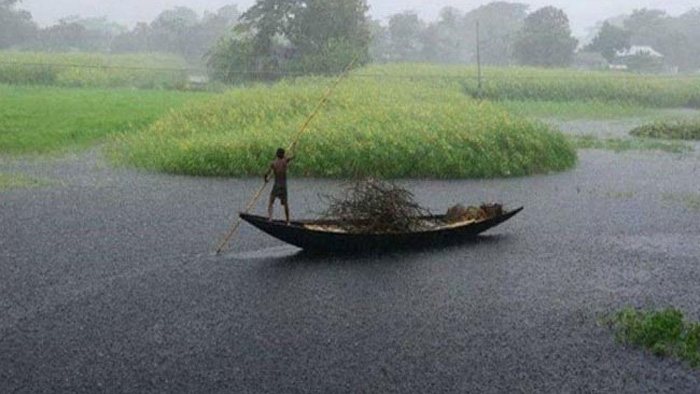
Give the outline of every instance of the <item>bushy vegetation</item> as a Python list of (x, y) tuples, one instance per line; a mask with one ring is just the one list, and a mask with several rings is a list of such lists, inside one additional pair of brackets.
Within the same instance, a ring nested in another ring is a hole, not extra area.
[(700, 120), (696, 120), (692, 121), (668, 122), (657, 122), (652, 124), (641, 126), (632, 130), (630, 134), (634, 136), (664, 139), (691, 140), (700, 140)]
[[(516, 176), (568, 169), (574, 165), (577, 157), (567, 139), (560, 133), (543, 124), (513, 116), (496, 105), (467, 97), (458, 84), (449, 79), (437, 84), (432, 78), (413, 80), (364, 76), (359, 72), (341, 85), (303, 136), (292, 171), (298, 175), (326, 177), (344, 177), (360, 175), (395, 178), (402, 177), (458, 178)], [(123, 136), (116, 142), (114, 152), (120, 160), (139, 167), (179, 174), (234, 176), (260, 175), (278, 147), (289, 144), (331, 82), (328, 78), (304, 78), (275, 85), (236, 90), (168, 115), (143, 132)], [(383, 69), (370, 69), (369, 74), (376, 74)]]
[(669, 309), (651, 312), (632, 309), (626, 309), (617, 313), (609, 322), (615, 331), (617, 339), (624, 343), (644, 348), (659, 356), (672, 356), (689, 361), (695, 367), (700, 367), (700, 323), (693, 323), (685, 320), (683, 312), (676, 309)]
[(203, 93), (186, 93), (174, 91), (167, 91), (120, 89), (89, 89), (0, 85), (0, 95), (2, 103), (0, 107), (0, 153), (9, 153), (14, 154), (51, 152), (74, 148), (83, 148), (103, 139), (107, 135), (118, 132), (133, 131), (146, 126), (170, 110), (177, 108), (186, 101), (200, 99), (209, 96)]
[(105, 55), (101, 54), (64, 54), (0, 52), (0, 84), (47, 85), (67, 87), (103, 87), (167, 88), (174, 89), (186, 88), (187, 83), (187, 75), (185, 62), (179, 56), (158, 54)]

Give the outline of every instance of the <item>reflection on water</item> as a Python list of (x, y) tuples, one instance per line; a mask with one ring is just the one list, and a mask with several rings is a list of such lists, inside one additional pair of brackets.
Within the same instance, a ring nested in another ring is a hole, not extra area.
[(481, 235), (473, 239), (467, 239), (452, 243), (445, 243), (431, 247), (409, 247), (400, 249), (378, 250), (368, 250), (364, 252), (333, 252), (304, 250), (290, 245), (285, 245), (249, 251), (229, 253), (224, 258), (233, 260), (254, 262), (267, 261), (288, 265), (314, 263), (336, 263), (351, 262), (355, 264), (380, 262), (387, 265), (393, 261), (402, 262), (414, 257), (420, 258), (437, 256), (471, 249), (480, 245), (492, 246), (499, 242), (508, 239), (508, 235), (500, 234)]
[(229, 254), (227, 257), (236, 260), (251, 260), (274, 259), (288, 258), (302, 252), (302, 249), (289, 245), (285, 245), (283, 246), (273, 247), (257, 250)]

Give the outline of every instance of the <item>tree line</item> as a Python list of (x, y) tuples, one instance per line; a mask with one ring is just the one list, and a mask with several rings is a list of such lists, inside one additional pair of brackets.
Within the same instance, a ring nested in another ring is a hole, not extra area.
[[(383, 62), (410, 61), (463, 64), (475, 62), (477, 49), (476, 25), (478, 20), (480, 27), (481, 62), (488, 65), (527, 65), (551, 67), (569, 66), (573, 63), (577, 54), (588, 52), (599, 54), (609, 63), (629, 62), (633, 69), (637, 67), (642, 71), (653, 71), (664, 66), (676, 67), (682, 72), (700, 70), (700, 7), (692, 9), (677, 17), (670, 16), (665, 11), (649, 9), (637, 9), (629, 15), (617, 16), (601, 22), (596, 25), (588, 43), (579, 42), (571, 34), (568, 16), (561, 10), (547, 6), (531, 12), (527, 4), (495, 1), (465, 13), (449, 7), (442, 10), (437, 21), (425, 22), (414, 12), (405, 12), (391, 16), (386, 26), (376, 24), (372, 26), (374, 37), (372, 52), (374, 60)], [(663, 55), (663, 60), (642, 55), (629, 59), (621, 59), (619, 54), (633, 46), (649, 47)]]
[(139, 22), (131, 29), (104, 18), (85, 18), (78, 16), (69, 16), (61, 19), (54, 25), (41, 28), (34, 22), (29, 12), (19, 9), (18, 4), (21, 0), (0, 0), (0, 49), (12, 48), (29, 51), (56, 52), (68, 52), (72, 51), (114, 53), (156, 52), (179, 54), (194, 64), (200, 63), (211, 47), (222, 38), (230, 34), (241, 15), (236, 5), (225, 6), (214, 12), (207, 12), (201, 16), (195, 11), (185, 7), (177, 7), (163, 11), (150, 23)]
[[(242, 14), (233, 4), (201, 16), (190, 8), (178, 7), (164, 11), (149, 23), (140, 23), (130, 29), (101, 18), (69, 17), (52, 26), (40, 28), (33, 22), (30, 14), (19, 9), (17, 0), (0, 0), (0, 49), (13, 47), (26, 50), (126, 52), (166, 52), (179, 54), (193, 62), (206, 64), (213, 78), (227, 82), (239, 82), (252, 79), (275, 79), (282, 75), (338, 73), (354, 58), (358, 66), (370, 62), (424, 62), (448, 64), (474, 64), (477, 56), (477, 33), (482, 62), (487, 65), (527, 65), (547, 67), (565, 67), (571, 65), (579, 51), (600, 54), (610, 63), (620, 61), (620, 53), (634, 45), (648, 46), (663, 55), (663, 62), (685, 72), (700, 69), (700, 7), (674, 18), (659, 10), (637, 10), (630, 15), (617, 17), (600, 23), (590, 43), (583, 45), (572, 34), (568, 17), (563, 10), (550, 6), (531, 11), (527, 4), (495, 1), (465, 13), (449, 6), (444, 8), (436, 21), (426, 22), (410, 11), (394, 14), (385, 23), (369, 18), (367, 0), (259, 0)], [(661, 60), (641, 57), (636, 66), (658, 66)]]

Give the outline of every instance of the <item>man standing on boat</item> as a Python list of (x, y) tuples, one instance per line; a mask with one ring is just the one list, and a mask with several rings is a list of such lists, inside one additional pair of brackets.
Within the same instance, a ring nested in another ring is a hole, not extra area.
[(294, 156), (285, 157), (285, 151), (283, 148), (279, 148), (276, 153), (276, 157), (270, 164), (268, 170), (264, 175), (264, 179), (266, 183), (270, 181), (270, 176), (274, 174), (274, 178), (275, 182), (269, 198), (268, 207), (268, 218), (271, 222), (273, 218), (273, 208), (275, 200), (279, 199), (284, 208), (286, 223), (288, 226), (290, 223), (290, 217), (288, 203), (287, 184), (286, 180), (287, 176), (287, 169), (290, 161), (294, 160)]

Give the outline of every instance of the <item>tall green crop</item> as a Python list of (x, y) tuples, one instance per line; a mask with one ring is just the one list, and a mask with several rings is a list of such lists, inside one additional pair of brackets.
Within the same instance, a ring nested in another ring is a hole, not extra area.
[[(429, 80), (401, 80), (356, 74), (342, 84), (303, 135), (298, 147), (298, 159), (292, 170), (298, 175), (325, 177), (348, 177), (358, 175), (371, 175), (394, 178), (402, 177), (457, 178), (516, 176), (567, 169), (576, 162), (575, 152), (563, 135), (543, 124), (514, 117), (496, 105), (471, 99), (464, 94), (459, 83), (433, 83)], [(132, 165), (155, 170), (181, 174), (242, 176), (259, 175), (278, 147), (284, 147), (290, 143), (331, 82), (327, 79), (306, 78), (274, 85), (235, 90), (206, 102), (168, 115), (141, 133), (121, 136), (115, 143), (116, 156)]]

